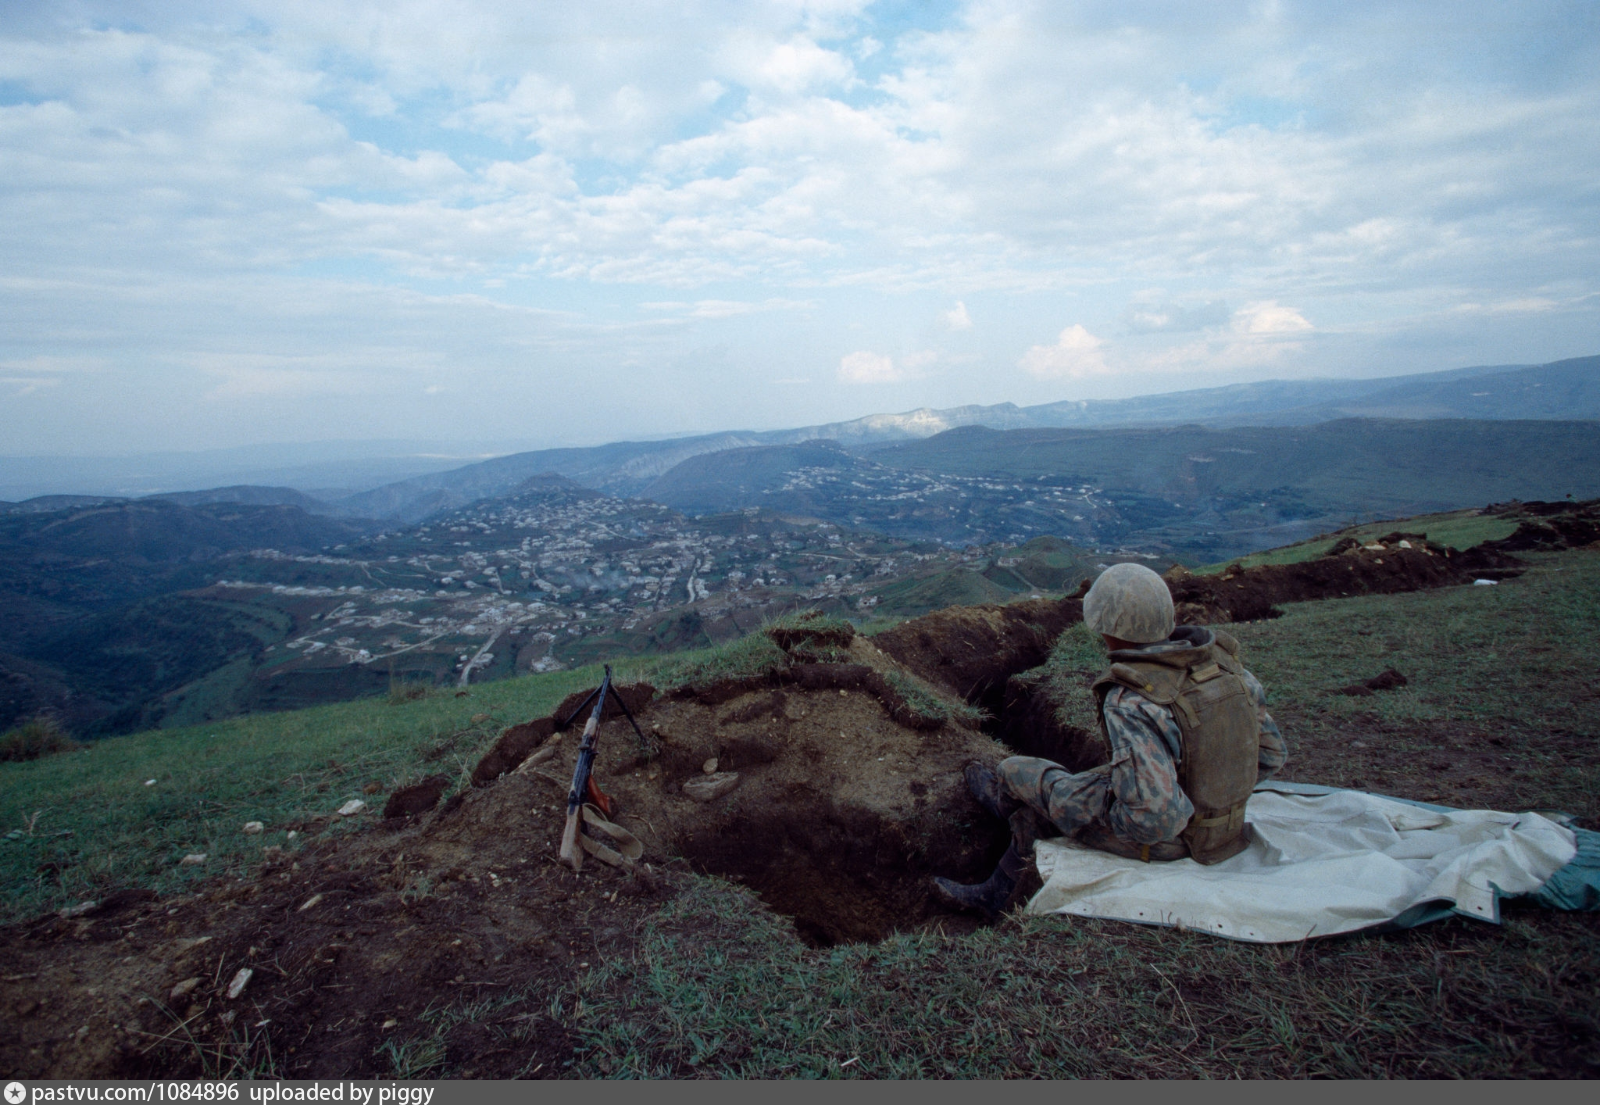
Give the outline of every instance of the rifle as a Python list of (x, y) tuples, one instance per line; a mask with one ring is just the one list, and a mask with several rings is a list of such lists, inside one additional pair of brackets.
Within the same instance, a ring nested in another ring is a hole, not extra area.
[[(581, 702), (566, 719), (557, 726), (558, 731), (565, 730), (590, 703), (595, 703), (584, 730), (567, 802), (567, 816), (559, 856), (576, 871), (581, 867), (582, 855), (578, 836), (583, 830), (583, 808), (586, 802), (593, 804), (608, 822), (613, 816), (616, 808), (614, 799), (603, 792), (593, 778), (592, 771), (598, 743), (598, 729), (611, 688), (612, 676), (610, 665), (605, 665), (602, 684)], [(642, 745), (648, 749), (649, 744), (620, 693), (614, 700), (630, 722)]]

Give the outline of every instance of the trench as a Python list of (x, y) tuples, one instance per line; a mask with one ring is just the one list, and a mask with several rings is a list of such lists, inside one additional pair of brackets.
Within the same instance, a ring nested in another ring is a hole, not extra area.
[(789, 918), (800, 941), (814, 948), (881, 941), (899, 932), (917, 931), (937, 921), (947, 931), (966, 931), (978, 926), (975, 920), (947, 912), (933, 901), (928, 887), (934, 874), (971, 882), (984, 878), (1005, 848), (1008, 835), (1004, 826), (985, 817), (974, 805), (961, 832), (962, 846), (941, 854), (907, 837), (908, 823), (896, 823), (863, 809), (822, 811), (801, 805), (742, 817), (718, 829), (682, 840), (677, 850), (698, 871), (734, 880), (755, 892), (773, 912)]
[[(936, 925), (946, 932), (969, 932), (982, 924), (976, 917), (952, 912), (932, 900), (931, 879), (937, 875), (969, 883), (983, 880), (994, 868), (1009, 841), (1009, 827), (987, 815), (961, 784), (944, 796), (931, 794), (925, 782), (913, 782), (919, 809), (909, 818), (890, 817), (867, 807), (841, 805), (824, 789), (807, 788), (679, 838), (674, 849), (698, 871), (734, 880), (755, 892), (772, 911), (790, 919), (799, 938), (809, 946), (823, 948), (852, 943), (876, 943), (896, 933), (918, 931)], [(1094, 754), (1100, 737), (1056, 724), (1053, 707), (1015, 665), (1044, 660), (1032, 654), (1000, 653), (971, 698), (991, 715), (984, 729), (1015, 752), (1075, 764)], [(1031, 894), (1037, 882), (1019, 887), (1019, 894)]]

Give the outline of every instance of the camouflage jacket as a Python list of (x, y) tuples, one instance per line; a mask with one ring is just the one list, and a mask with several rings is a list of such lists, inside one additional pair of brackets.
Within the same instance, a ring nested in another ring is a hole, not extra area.
[[(1171, 710), (1155, 704), (1129, 688), (1116, 686), (1107, 693), (1102, 710), (1111, 747), (1111, 759), (1100, 811), (1107, 828), (1119, 838), (1143, 845), (1176, 839), (1195, 811), (1178, 782), (1177, 762), (1182, 753), (1181, 733)], [(1247, 670), (1242, 674), (1260, 719), (1259, 779), (1268, 779), (1286, 763), (1287, 748), (1279, 728), (1267, 710), (1264, 688)], [(1083, 798), (1093, 803), (1095, 796), (1085, 792)]]

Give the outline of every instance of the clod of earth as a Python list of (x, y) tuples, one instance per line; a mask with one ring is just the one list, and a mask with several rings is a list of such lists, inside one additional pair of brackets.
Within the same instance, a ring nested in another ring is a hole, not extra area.
[(393, 792), (384, 806), (382, 817), (386, 820), (413, 817), (431, 810), (439, 801), (450, 782), (449, 777), (441, 774), (433, 774), (416, 783)]
[(1391, 667), (1380, 674), (1360, 683), (1350, 684), (1327, 693), (1357, 697), (1367, 697), (1378, 691), (1385, 691), (1405, 686), (1409, 683), (1408, 678)]

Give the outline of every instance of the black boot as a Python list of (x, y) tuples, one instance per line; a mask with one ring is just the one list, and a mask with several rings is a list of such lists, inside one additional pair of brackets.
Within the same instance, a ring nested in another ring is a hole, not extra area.
[(978, 762), (972, 762), (966, 766), (964, 774), (969, 790), (984, 809), (999, 820), (1008, 820), (1024, 804), (1013, 796), (994, 770)]
[(959, 884), (947, 879), (937, 877), (933, 880), (935, 898), (949, 908), (974, 910), (982, 913), (991, 920), (997, 917), (1007, 904), (1018, 882), (1024, 862), (1014, 838), (995, 870), (985, 882), (973, 885)]

